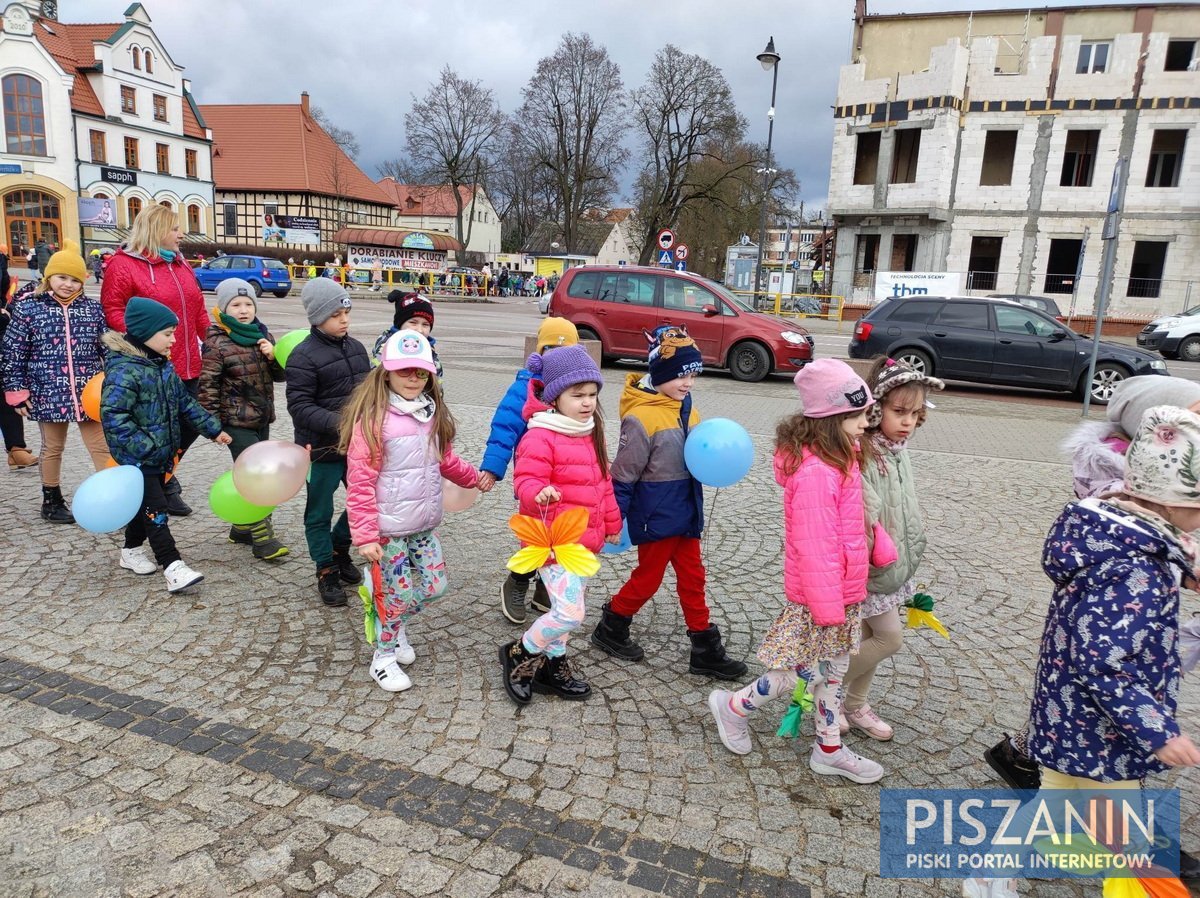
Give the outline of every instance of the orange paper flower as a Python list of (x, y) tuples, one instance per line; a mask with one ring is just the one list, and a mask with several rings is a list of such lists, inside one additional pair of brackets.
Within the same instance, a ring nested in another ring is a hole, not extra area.
[(544, 522), (531, 516), (517, 514), (510, 517), (509, 526), (524, 546), (509, 559), (507, 567), (515, 573), (529, 573), (547, 564), (552, 556), (555, 562), (577, 576), (588, 577), (598, 572), (600, 565), (596, 556), (579, 542), (587, 528), (588, 514), (585, 508), (574, 507), (564, 511), (555, 518), (548, 528)]

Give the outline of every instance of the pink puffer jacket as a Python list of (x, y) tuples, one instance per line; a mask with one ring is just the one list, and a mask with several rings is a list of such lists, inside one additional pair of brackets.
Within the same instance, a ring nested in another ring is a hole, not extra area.
[(807, 607), (818, 626), (836, 626), (845, 623), (845, 608), (865, 599), (869, 563), (861, 475), (857, 462), (848, 476), (823, 461), (805, 449), (798, 469), (790, 475), (785, 474), (785, 464), (794, 456), (777, 450), (774, 460), (775, 478), (784, 489), (785, 533), (785, 589), (788, 600)]

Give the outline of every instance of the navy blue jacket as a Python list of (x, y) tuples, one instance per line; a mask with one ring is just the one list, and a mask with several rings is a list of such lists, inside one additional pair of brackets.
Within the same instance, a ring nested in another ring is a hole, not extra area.
[(310, 335), (290, 352), (285, 369), (287, 406), (294, 425), (294, 441), (301, 446), (312, 446), (312, 461), (337, 461), (343, 458), (337, 451), (339, 421), (342, 408), (355, 388), (370, 372), (371, 364), (364, 345), (350, 336), (338, 339), (328, 335), (313, 326)]

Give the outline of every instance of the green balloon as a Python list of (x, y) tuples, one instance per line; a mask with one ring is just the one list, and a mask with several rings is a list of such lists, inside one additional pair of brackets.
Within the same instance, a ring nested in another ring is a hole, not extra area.
[(310, 330), (298, 329), (289, 332), (281, 337), (277, 342), (274, 349), (275, 359), (281, 367), (286, 367), (286, 363), (292, 351), (310, 334)]
[(212, 511), (219, 519), (234, 525), (247, 525), (255, 523), (265, 518), (274, 510), (274, 506), (261, 506), (250, 503), (238, 493), (234, 484), (232, 471), (227, 471), (215, 481), (210, 491), (209, 504)]

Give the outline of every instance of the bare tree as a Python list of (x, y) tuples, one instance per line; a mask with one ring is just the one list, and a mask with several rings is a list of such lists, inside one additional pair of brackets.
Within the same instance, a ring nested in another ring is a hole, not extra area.
[(360, 151), (360, 147), (356, 134), (348, 129), (344, 129), (334, 125), (322, 108), (313, 106), (310, 110), (311, 117), (334, 141), (351, 159), (356, 159)]
[[(408, 154), (413, 162), (436, 185), (447, 184), (451, 187), (455, 205), (456, 235), (465, 248), (470, 241), (474, 217), (473, 211), (478, 187), (484, 178), (504, 120), (493, 93), (480, 82), (463, 79), (447, 65), (441, 70), (439, 78), (419, 101), (414, 95), (411, 111), (405, 116)], [(464, 229), (464, 201), (460, 189), (463, 185), (472, 187), (470, 210)]]
[(524, 101), (517, 115), (518, 129), (530, 160), (549, 171), (557, 197), (567, 251), (574, 244), (576, 224), (584, 209), (606, 206), (616, 189), (616, 177), (629, 154), (623, 146), (625, 99), (619, 66), (610, 58), (606, 48), (596, 45), (588, 35), (564, 34), (553, 55), (540, 59), (535, 73), (523, 90)]
[(377, 167), (378, 174), (382, 178), (390, 177), (400, 184), (415, 184), (424, 183), (425, 175), (421, 168), (406, 154), (390, 160), (386, 160)]
[(550, 171), (547, 167), (537, 164), (531, 153), (529, 144), (518, 135), (519, 124), (511, 121), (499, 145), (499, 150), (487, 180), (489, 197), (502, 223), (501, 244), (504, 252), (516, 252), (522, 249), (540, 220), (558, 221), (561, 216), (560, 198)]

